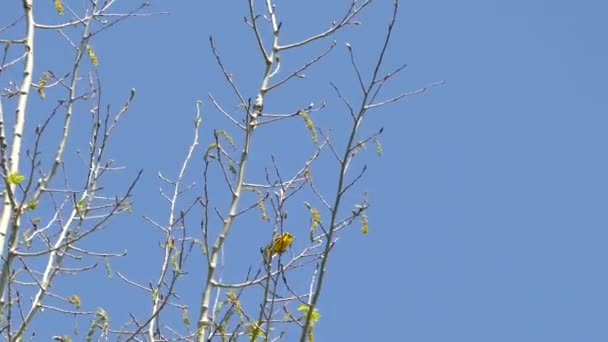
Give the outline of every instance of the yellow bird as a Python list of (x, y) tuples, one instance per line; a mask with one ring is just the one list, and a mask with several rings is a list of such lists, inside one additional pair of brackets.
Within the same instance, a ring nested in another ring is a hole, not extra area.
[(276, 254), (280, 254), (284, 252), (288, 249), (292, 242), (294, 238), (292, 234), (288, 232), (284, 232), (280, 234), (275, 235), (271, 243), (264, 247), (264, 254), (267, 259), (269, 259)]

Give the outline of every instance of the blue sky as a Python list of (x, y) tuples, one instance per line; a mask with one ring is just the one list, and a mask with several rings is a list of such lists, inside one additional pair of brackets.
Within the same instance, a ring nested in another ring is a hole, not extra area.
[[(608, 262), (606, 209), (608, 189), (606, 154), (608, 51), (604, 43), (608, 25), (608, 5), (601, 1), (464, 1), (402, 1), (396, 37), (389, 52), (388, 70), (407, 62), (407, 70), (387, 88), (386, 96), (444, 79), (447, 83), (428, 92), (370, 114), (363, 131), (369, 133), (383, 126), (384, 155), (379, 159), (370, 149), (358, 162), (371, 168), (353, 201), (365, 189), (370, 195), (370, 233), (362, 236), (357, 227), (343, 233), (329, 264), (329, 276), (319, 306), (322, 318), (316, 329), (316, 341), (553, 341), (605, 341), (608, 336), (608, 277), (603, 270)], [(195, 99), (204, 101), (202, 147), (210, 141), (209, 129), (230, 127), (206, 99), (211, 91), (230, 108), (236, 105), (209, 51), (208, 36), (213, 34), (229, 68), (248, 95), (253, 97), (261, 72), (251, 35), (241, 19), (247, 12), (246, 1), (180, 2), (157, 0), (151, 10), (170, 10), (170, 15), (130, 20), (108, 31), (95, 42), (107, 101), (118, 107), (134, 87), (138, 95), (131, 112), (116, 133), (110, 156), (129, 168), (112, 186), (121, 187), (142, 167), (145, 175), (135, 195), (135, 215), (122, 219), (89, 245), (129, 250), (129, 256), (112, 267), (144, 283), (155, 278), (159, 236), (140, 216), (150, 215), (162, 220), (166, 207), (158, 197), (157, 171), (174, 176), (191, 138)], [(316, 123), (334, 128), (338, 137), (346, 116), (327, 83), (332, 79), (353, 97), (357, 92), (343, 44), (349, 41), (362, 64), (374, 57), (390, 14), (390, 1), (378, 0), (361, 18), (363, 25), (337, 34), (338, 48), (324, 63), (308, 72), (308, 81), (292, 83), (268, 103), (268, 111), (287, 111), (326, 99), (331, 108)], [(270, 164), (269, 153), (276, 153), (287, 172), (293, 169), (312, 150), (303, 122), (285, 123), (267, 136), (260, 132), (251, 174), (258, 177)], [(327, 23), (341, 14), (348, 1), (277, 1), (286, 40), (293, 40), (327, 27)], [(150, 298), (126, 287), (115, 277), (109, 281), (101, 268), (90, 280), (103, 285), (92, 290), (89, 309), (104, 304), (117, 312), (131, 308), (145, 312)], [(266, 236), (242, 229), (242, 237), (227, 245), (238, 265), (227, 277), (239, 277), (258, 247), (251, 248), (251, 238), (262, 243)], [(185, 298), (192, 298), (193, 321), (201, 278), (194, 264), (182, 287)], [(300, 53), (282, 55), (285, 66), (296, 66), (328, 45), (321, 42)], [(53, 43), (40, 37), (39, 71), (62, 62), (61, 57), (40, 57)], [(198, 181), (200, 157), (188, 176)], [(295, 217), (306, 221), (304, 209), (296, 206)], [(114, 291), (125, 291), (124, 298), (106, 296)], [(318, 176), (329, 192), (331, 179)], [(128, 317), (116, 312), (117, 321)]]

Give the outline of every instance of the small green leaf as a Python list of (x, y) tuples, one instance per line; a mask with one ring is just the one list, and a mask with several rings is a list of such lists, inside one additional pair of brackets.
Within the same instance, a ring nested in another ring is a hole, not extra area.
[(26, 248), (31, 248), (31, 242), (30, 238), (32, 234), (32, 228), (28, 229), (26, 229), (22, 234), (24, 245), (25, 243)]
[(109, 258), (105, 257), (104, 260), (104, 264), (108, 278), (112, 279), (112, 270), (111, 265), (109, 261)]
[(132, 214), (133, 210), (133, 207), (131, 203), (127, 201), (123, 201), (120, 206), (121, 210), (125, 210), (130, 214)]
[(86, 46), (87, 54), (91, 62), (94, 67), (97, 67), (99, 62), (98, 63), (98, 58), (93, 49), (88, 43)]
[(248, 329), (247, 334), (250, 340), (253, 341), (257, 341), (258, 337), (262, 337), (263, 331), (259, 324), (255, 322), (252, 322), (248, 324)]
[(26, 210), (30, 211), (35, 209), (37, 207), (38, 203), (38, 201), (33, 200), (28, 202), (27, 202), (25, 206), (25, 210)]
[[(315, 323), (319, 321), (320, 317), (320, 315), (317, 308), (314, 308), (312, 313), (311, 316), (311, 323), (310, 321), (311, 328), (313, 327)], [(307, 304), (302, 304), (297, 307), (298, 311), (303, 311), (304, 315), (306, 318), (311, 307)]]
[(311, 219), (310, 232), (310, 238), (312, 242), (317, 228), (321, 223), (321, 217), (319, 212), (317, 208), (312, 207), (308, 202), (304, 202), (304, 205), (308, 208)]
[(75, 305), (76, 308), (79, 309), (81, 305), (81, 300), (79, 296), (75, 294), (66, 299), (68, 302)]
[(257, 205), (259, 209), (261, 214), (261, 218), (263, 221), (267, 221), (269, 220), (267, 214), (264, 199), (265, 201), (265, 196), (261, 196), (258, 200)]
[(178, 263), (179, 251), (175, 251), (172, 256), (171, 259), (171, 263), (173, 267), (174, 270), (179, 273), (180, 272), (180, 268)]
[(307, 167), (304, 171), (304, 176), (306, 180), (306, 181), (310, 182), (312, 179), (312, 171), (308, 168)]
[(54, 5), (57, 12), (61, 17), (63, 14), (63, 8), (62, 1), (60, 0), (54, 0)]
[(39, 95), (43, 100), (46, 99), (46, 96), (44, 92), (44, 88), (46, 85), (49, 78), (50, 78), (48, 73), (46, 72), (44, 72), (41, 76), (38, 82), (37, 87), (36, 89)]
[(376, 148), (376, 152), (378, 156), (382, 156), (383, 152), (383, 149), (381, 144), (379, 140), (380, 139), (375, 138), (374, 141)]
[(361, 231), (363, 234), (367, 234), (369, 229), (368, 221), (368, 217), (367, 214), (363, 213), (361, 215)]
[(182, 310), (182, 317), (181, 315), (182, 321), (186, 327), (189, 327), (190, 323), (188, 309), (187, 307), (183, 307)]
[(85, 202), (86, 198), (83, 197), (76, 205), (76, 210), (79, 215), (84, 216), (86, 215), (86, 210), (84, 207)]
[(233, 162), (232, 159), (229, 159), (228, 162), (228, 167), (230, 172), (234, 175), (236, 175), (237, 172)]
[(218, 145), (217, 143), (211, 143), (207, 148), (205, 154), (205, 156), (207, 156), (211, 150), (215, 149), (219, 146)]
[(314, 123), (308, 114), (308, 112), (302, 109), (297, 113), (304, 119), (306, 127), (309, 131), (311, 135), (311, 139), (314, 144), (317, 144), (318, 140), (316, 129), (314, 125)]
[(222, 137), (226, 140), (233, 150), (237, 149), (236, 148), (233, 138), (224, 130), (215, 130), (214, 133), (216, 138)]
[(18, 184), (22, 182), (25, 178), (26, 177), (22, 175), (17, 172), (12, 172), (14, 173), (10, 173), (6, 178), (6, 181), (10, 184)]
[(95, 315), (95, 318), (91, 320), (91, 324), (87, 333), (86, 340), (88, 342), (92, 341), (93, 335), (98, 326), (102, 326), (101, 327), (102, 332), (106, 332), (109, 326), (109, 317), (106, 311), (99, 307)]

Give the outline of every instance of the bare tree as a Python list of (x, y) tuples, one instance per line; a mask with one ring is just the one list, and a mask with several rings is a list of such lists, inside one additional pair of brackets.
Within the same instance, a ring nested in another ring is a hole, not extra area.
[[(83, 14), (79, 15), (60, 1), (55, 1), (56, 12), (72, 18), (61, 24), (49, 25), (37, 17), (33, 0), (15, 2), (14, 20), (1, 28), (3, 51), (0, 64), (0, 77), (5, 85), (0, 98), (0, 165), (4, 181), (2, 212), (0, 216), (0, 245), (2, 249), (2, 270), (0, 274), (0, 293), (2, 297), (1, 331), (8, 341), (22, 341), (27, 332), (32, 333), (36, 329), (30, 325), (35, 315), (43, 309), (65, 314), (83, 315), (94, 314), (80, 310), (80, 299), (78, 295), (51, 292), (51, 286), (57, 277), (82, 273), (94, 268), (97, 263), (94, 259), (119, 256), (125, 253), (102, 252), (80, 248), (80, 243), (107, 227), (111, 218), (130, 209), (129, 198), (140, 175), (135, 174), (130, 186), (121, 193), (109, 194), (103, 188), (107, 178), (121, 169), (105, 155), (113, 130), (128, 110), (135, 93), (131, 92), (120, 109), (114, 110), (104, 103), (101, 94), (101, 82), (96, 71), (98, 60), (90, 41), (120, 21), (135, 15), (147, 5), (141, 5), (129, 13), (119, 14), (110, 12), (114, 1), (94, 1), (89, 4)], [(54, 31), (64, 39), (66, 51), (71, 55), (70, 61), (56, 70), (47, 70), (35, 76), (36, 33), (43, 30)], [(68, 144), (73, 131), (74, 112), (87, 105), (89, 114), (89, 138), (75, 162), (74, 153), (81, 147)], [(34, 97), (44, 100), (45, 116), (28, 116), (28, 104), (35, 101)], [(84, 259), (90, 260), (87, 265), (75, 268), (70, 266), (70, 260)], [(47, 304), (48, 297), (64, 302), (69, 307), (57, 307)], [(61, 128), (56, 132), (49, 132), (49, 127)], [(43, 156), (42, 150), (53, 155)], [(23, 27), (26, 35), (20, 35)], [(15, 117), (9, 118), (9, 110)]]
[[(54, 293), (50, 287), (58, 276), (79, 274), (95, 268), (97, 260), (126, 255), (122, 252), (92, 250), (79, 246), (84, 239), (95, 239), (96, 233), (110, 226), (111, 219), (124, 212), (131, 212), (131, 199), (142, 171), (135, 174), (129, 186), (118, 193), (107, 193), (105, 186), (120, 168), (106, 154), (114, 128), (128, 111), (135, 96), (134, 89), (117, 111), (105, 103), (92, 40), (124, 19), (152, 15), (146, 2), (124, 13), (113, 12), (114, 0), (89, 0), (81, 10), (72, 9), (60, 0), (54, 0), (56, 12), (67, 20), (60, 24), (46, 24), (37, 15), (34, 0), (21, 0), (21, 13), (14, 13), (14, 20), (0, 28), (0, 42), (4, 47), (0, 62), (0, 79), (5, 86), (0, 99), (0, 143), (3, 205), (0, 217), (0, 244), (2, 251), (0, 332), (10, 341), (20, 341), (37, 330), (32, 318), (41, 310), (55, 311), (60, 317), (83, 315), (91, 318), (85, 339), (135, 341), (234, 341), (238, 339), (273, 341), (286, 337), (290, 340), (313, 341), (315, 323), (320, 320), (318, 305), (327, 276), (327, 264), (341, 232), (357, 222), (364, 234), (368, 231), (367, 194), (359, 187), (368, 166), (357, 158), (369, 144), (381, 155), (380, 129), (362, 129), (364, 118), (373, 111), (424, 91), (435, 84), (398, 94), (383, 94), (383, 87), (405, 68), (405, 64), (386, 70), (385, 58), (393, 38), (399, 3), (394, 0), (385, 35), (379, 37), (375, 62), (362, 66), (357, 62), (355, 46), (335, 42), (336, 33), (360, 25), (359, 17), (374, 0), (351, 1), (328, 27), (298, 41), (284, 41), (280, 7), (274, 0), (246, 0), (242, 8), (257, 49), (258, 60), (245, 61), (264, 70), (255, 89), (246, 89), (237, 82), (221, 51), (222, 41), (209, 37), (209, 48), (234, 98), (225, 100), (212, 93), (207, 98), (211, 108), (203, 110), (202, 101), (196, 103), (191, 142), (174, 177), (157, 174), (163, 184), (160, 194), (167, 204), (167, 217), (145, 214), (144, 219), (162, 235), (159, 250), (161, 256), (157, 274), (142, 280), (132, 279), (126, 271), (116, 273), (124, 284), (151, 298), (150, 310), (142, 318), (130, 313), (130, 321), (115, 325), (106, 310), (83, 311), (78, 294)], [(306, 82), (306, 74), (337, 48), (343, 46), (344, 58), (351, 64), (353, 73), (328, 77), (328, 86), (343, 105), (330, 109), (323, 99), (310, 98), (306, 105), (295, 105), (276, 114), (268, 111), (270, 93), (280, 93), (288, 83)], [(279, 167), (286, 156), (259, 152), (256, 136), (273, 134), (284, 122), (298, 120), (307, 128), (312, 144), (294, 172)], [(257, 226), (266, 241), (257, 247), (256, 258), (239, 281), (225, 281), (222, 276), (235, 262), (223, 256), (227, 241), (240, 239), (236, 226)], [(34, 74), (35, 34), (41, 30), (54, 31), (72, 52), (72, 60), (60, 69)], [(85, 147), (70, 143), (75, 110), (85, 105), (89, 108), (89, 135)], [(200, 302), (194, 303), (178, 292), (179, 282), (192, 282), (187, 270), (194, 269), (192, 259), (204, 264), (204, 282), (194, 284), (200, 294)], [(298, 51), (320, 43), (325, 45), (317, 55), (295, 67), (283, 67), (284, 61)], [(200, 143), (205, 114), (225, 116), (228, 128), (216, 128), (205, 144)], [(331, 130), (316, 126), (318, 115), (341, 115), (344, 137), (334, 138)], [(28, 103), (41, 100), (47, 112), (43, 118), (28, 116)], [(306, 209), (309, 222), (296, 222), (287, 215), (289, 208)], [(340, 82), (355, 80), (359, 94), (353, 98), (341, 91)], [(269, 162), (263, 177), (252, 176), (248, 164)], [(196, 156), (203, 156), (199, 178), (192, 179), (188, 170), (196, 168)], [(336, 180), (331, 189), (316, 180), (330, 173)], [(70, 260), (87, 260), (87, 266), (71, 267)], [(57, 307), (47, 303), (49, 297), (65, 304)], [(56, 340), (69, 341), (70, 336), (55, 336)], [(44, 156), (52, 145), (52, 158)], [(326, 158), (330, 163), (320, 164), (319, 159)], [(238, 103), (237, 109), (224, 103)], [(48, 132), (58, 126), (61, 132)], [(299, 248), (291, 246), (295, 238)], [(191, 312), (197, 319), (190, 321)]]

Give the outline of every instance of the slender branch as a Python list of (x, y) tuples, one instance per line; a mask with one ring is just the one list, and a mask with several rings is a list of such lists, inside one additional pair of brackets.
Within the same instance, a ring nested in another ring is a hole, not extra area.
[(257, 23), (258, 16), (255, 14), (254, 3), (255, 0), (248, 0), (249, 8), (249, 13), (251, 21), (251, 26), (254, 32), (258, 46), (263, 57), (265, 62), (268, 63), (272, 62), (272, 59), (266, 51), (262, 37), (259, 29)]
[(357, 77), (358, 82), (362, 92), (365, 93), (366, 91), (363, 81), (361, 73), (354, 59), (354, 54), (352, 50), (352, 46), (348, 43), (346, 43), (346, 46), (348, 50), (350, 58), (351, 64), (352, 65)]
[(225, 78), (232, 88), (234, 92), (238, 98), (241, 106), (245, 107), (247, 102), (236, 85), (231, 74), (227, 70), (224, 65), (220, 57), (216, 47), (212, 36), (210, 35), (209, 40), (212, 52), (216, 59), (216, 61), (223, 73)]
[(189, 164), (191, 160), (195, 149), (199, 142), (199, 127), (201, 120), (201, 114), (200, 110), (201, 102), (197, 100), (196, 107), (196, 115), (194, 120), (195, 124), (193, 140), (188, 149), (188, 151), (180, 169), (173, 187), (173, 193), (170, 202), (169, 217), (167, 226), (168, 228), (166, 232), (163, 261), (161, 265), (161, 271), (156, 284), (155, 290), (157, 294), (153, 297), (152, 313), (148, 328), (148, 337), (150, 341), (154, 341), (154, 331), (156, 327), (156, 321), (162, 302), (162, 296), (160, 295), (161, 287), (165, 280), (171, 261), (171, 256), (174, 252), (172, 237), (171, 235), (173, 226), (175, 222), (177, 201), (181, 190), (180, 187)]
[(268, 87), (268, 92), (284, 84), (288, 81), (294, 77), (299, 77), (301, 78), (306, 77), (300, 74), (314, 64), (320, 61), (324, 57), (331, 52), (336, 45), (336, 41), (333, 41), (329, 48), (319, 55), (310, 61), (303, 65), (295, 71), (289, 74), (288, 76), (274, 84)]
[(331, 27), (325, 31), (318, 34), (297, 42), (276, 47), (278, 51), (286, 50), (302, 46), (308, 44), (312, 42), (329, 36), (333, 34), (339, 30), (349, 25), (357, 25), (358, 23), (352, 21), (357, 14), (358, 14), (374, 0), (366, 0), (358, 7), (356, 0), (353, 0), (347, 12), (343, 18), (337, 23), (336, 22), (332, 23)]
[(240, 128), (244, 130), (245, 128), (245, 126), (240, 123), (235, 119), (226, 111), (222, 108), (214, 97), (211, 93), (209, 93), (209, 97), (215, 107), (231, 121)]
[(399, 95), (389, 99), (378, 102), (372, 103), (366, 105), (366, 109), (371, 109), (383, 106), (390, 103), (395, 102), (407, 97), (420, 94), (426, 91), (435, 86), (442, 85), (445, 81), (438, 81), (430, 84), (426, 86), (413, 91), (403, 93)]

